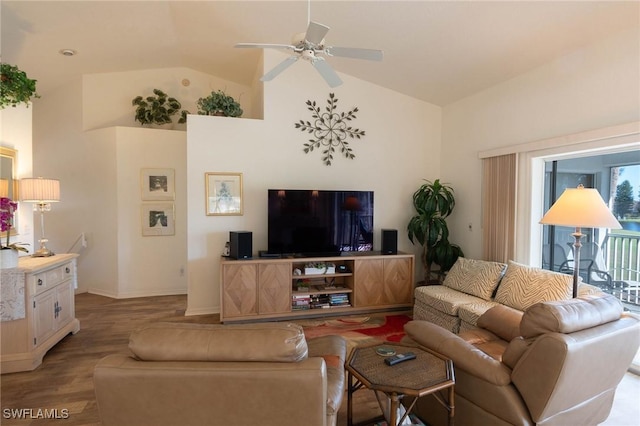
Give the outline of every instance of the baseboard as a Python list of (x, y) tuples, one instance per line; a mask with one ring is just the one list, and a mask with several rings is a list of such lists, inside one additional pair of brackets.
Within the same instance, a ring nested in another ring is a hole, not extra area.
[(197, 309), (191, 308), (187, 308), (186, 313), (185, 311), (185, 316), (207, 315), (214, 314), (220, 314), (220, 307), (218, 306), (219, 307), (215, 307), (195, 308)]
[(182, 288), (178, 289), (164, 289), (152, 291), (119, 292), (116, 293), (92, 288), (87, 291), (88, 293), (118, 299), (123, 299), (145, 297), (161, 296), (180, 295), (187, 295), (187, 290)]

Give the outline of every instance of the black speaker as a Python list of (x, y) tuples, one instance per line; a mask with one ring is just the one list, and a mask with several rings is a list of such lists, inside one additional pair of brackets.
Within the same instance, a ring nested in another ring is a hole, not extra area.
[(236, 259), (248, 259), (252, 258), (252, 232), (248, 231), (231, 231), (229, 235), (230, 246), (230, 250), (229, 257)]
[(393, 229), (382, 229), (381, 234), (381, 244), (382, 246), (381, 253), (385, 255), (397, 254), (397, 230)]

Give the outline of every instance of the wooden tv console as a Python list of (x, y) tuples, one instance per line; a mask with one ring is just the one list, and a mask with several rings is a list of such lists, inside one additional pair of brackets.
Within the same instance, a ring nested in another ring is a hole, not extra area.
[[(221, 309), (220, 322), (248, 321), (341, 315), (387, 310), (410, 309), (413, 305), (414, 275), (414, 254), (383, 255), (373, 252), (368, 254), (345, 255), (332, 257), (296, 258), (257, 258), (246, 260), (231, 260), (224, 258), (221, 263)], [(323, 264), (330, 267), (316, 271), (304, 270), (311, 264)], [(331, 264), (336, 270), (330, 269)]]

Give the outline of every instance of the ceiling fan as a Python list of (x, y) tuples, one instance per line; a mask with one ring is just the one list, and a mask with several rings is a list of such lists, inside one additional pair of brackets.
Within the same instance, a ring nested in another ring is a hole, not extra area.
[(306, 32), (294, 35), (291, 44), (242, 43), (235, 44), (236, 48), (267, 48), (286, 49), (292, 51), (293, 55), (283, 61), (261, 77), (261, 81), (269, 81), (273, 79), (301, 58), (311, 63), (331, 88), (341, 85), (342, 81), (337, 74), (322, 55), (378, 61), (383, 60), (383, 51), (372, 49), (326, 46), (324, 39), (330, 28), (322, 24), (308, 20), (308, 26)]

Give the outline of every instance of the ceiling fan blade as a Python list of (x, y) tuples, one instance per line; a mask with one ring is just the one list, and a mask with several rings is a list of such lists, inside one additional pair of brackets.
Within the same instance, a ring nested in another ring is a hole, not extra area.
[(305, 40), (315, 45), (319, 45), (322, 41), (328, 32), (330, 27), (324, 25), (316, 22), (310, 21), (305, 35)]
[(269, 81), (273, 79), (298, 60), (300, 56), (291, 56), (280, 63), (268, 72), (263, 76), (261, 77), (260, 81)]
[(238, 43), (233, 47), (240, 48), (266, 48), (287, 49), (291, 50), (295, 49), (295, 47), (291, 45), (285, 44), (281, 44), (259, 43)]
[(360, 48), (338, 47), (325, 47), (325, 53), (330, 56), (344, 57), (351, 58), (368, 60), (375, 61), (382, 61), (383, 57), (383, 50), (367, 49)]
[(325, 80), (331, 88), (336, 87), (342, 84), (342, 81), (330, 65), (321, 57), (316, 57), (312, 62), (312, 64)]

